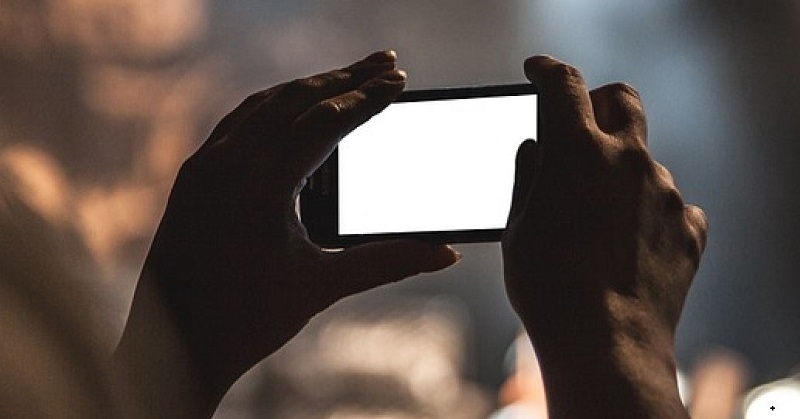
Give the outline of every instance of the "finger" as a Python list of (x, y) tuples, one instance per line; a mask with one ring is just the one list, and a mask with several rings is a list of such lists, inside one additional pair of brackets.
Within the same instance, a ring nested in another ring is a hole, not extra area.
[(248, 97), (232, 111), (225, 116), (216, 126), (212, 131), (208, 139), (204, 142), (199, 151), (202, 151), (212, 146), (223, 138), (236, 127), (253, 114), (253, 112), (261, 106), (274, 92), (274, 88), (258, 92), (253, 94)]
[(307, 176), (319, 166), (343, 137), (384, 109), (400, 94), (405, 86), (406, 75), (403, 71), (395, 70), (386, 73), (363, 84), (357, 89), (319, 103), (300, 116), (292, 125), (292, 136), (299, 165), (304, 170), (303, 177)]
[(549, 130), (558, 137), (564, 134), (570, 134), (596, 128), (590, 97), (582, 76), (578, 70), (569, 65), (547, 56), (534, 56), (525, 61), (525, 71), (527, 78), (537, 86), (542, 109), (545, 114), (544, 122)]
[(674, 189), (675, 185), (674, 178), (667, 168), (657, 161), (653, 161), (652, 164), (654, 168), (656, 178), (661, 184)]
[(628, 84), (622, 83), (614, 83), (600, 87), (590, 92), (590, 96), (597, 125), (602, 131), (613, 135), (617, 134), (621, 140), (634, 142), (639, 145), (646, 145), (646, 119), (638, 92)]
[(698, 259), (699, 261), (699, 257), (703, 252), (707, 243), (708, 221), (704, 211), (699, 207), (692, 205), (686, 205), (684, 211), (685, 217), (693, 236), (697, 241)]
[(515, 166), (515, 176), (511, 206), (508, 219), (510, 220), (521, 215), (526, 207), (530, 196), (530, 191), (533, 186), (538, 169), (538, 156), (539, 152), (538, 145), (534, 140), (526, 140), (520, 146), (517, 152)]
[(381, 51), (373, 54), (347, 67), (295, 80), (287, 84), (275, 94), (275, 100), (281, 108), (285, 110), (289, 118), (295, 117), (305, 111), (310, 107), (319, 102), (346, 92), (356, 88), (371, 78), (395, 68), (397, 55), (394, 51)]
[(447, 245), (436, 245), (410, 240), (393, 240), (391, 241), (370, 243), (350, 248), (341, 252), (328, 254), (325, 270), (329, 274), (326, 278), (334, 298), (338, 299), (406, 278), (420, 273), (437, 271), (457, 263), (462, 255)]
[(297, 79), (276, 87), (274, 95), (262, 105), (249, 121), (248, 127), (243, 131), (249, 133), (245, 138), (258, 142), (260, 137), (267, 132), (267, 127), (274, 127), (282, 124), (289, 124), (315, 104), (352, 90), (371, 79), (395, 68), (398, 55), (393, 51), (379, 51), (342, 69), (334, 70), (308, 77)]

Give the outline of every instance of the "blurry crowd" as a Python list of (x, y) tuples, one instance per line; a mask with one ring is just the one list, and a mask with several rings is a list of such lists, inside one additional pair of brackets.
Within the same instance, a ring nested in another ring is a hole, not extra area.
[(139, 258), (160, 214), (161, 208), (178, 166), (204, 134), (198, 125), (209, 110), (206, 94), (214, 79), (213, 65), (193, 53), (208, 26), (204, 1), (186, 0), (171, 2), (146, 1), (34, 0), (3, 0), (0, 9), (0, 89), (4, 95), (0, 107), (0, 160), (11, 175), (21, 197), (56, 227), (75, 231), (91, 253), (93, 259), (112, 275), (130, 258)]

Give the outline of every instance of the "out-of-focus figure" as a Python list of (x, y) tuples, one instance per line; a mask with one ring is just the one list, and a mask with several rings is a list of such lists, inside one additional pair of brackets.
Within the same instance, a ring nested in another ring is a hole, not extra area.
[(507, 362), (510, 375), (501, 388), (499, 395), (500, 410), (492, 415), (490, 419), (547, 419), (547, 407), (544, 387), (538, 362), (533, 348), (527, 335), (522, 333), (514, 341), (509, 349)]
[[(6, 162), (0, 159), (0, 337), (0, 417), (117, 417), (122, 404), (117, 391), (124, 391), (112, 378), (106, 362), (112, 341), (92, 300), (87, 273), (88, 266), (77, 262), (88, 260), (80, 241), (68, 229), (55, 227), (32, 207), (43, 210), (44, 217), (53, 214), (47, 210), (58, 206), (58, 193), (35, 194), (28, 190), (29, 184), (20, 180)], [(40, 175), (47, 176), (46, 163), (29, 156), (31, 165), (42, 164)], [(35, 184), (38, 179), (27, 179)]]
[(216, 413), (216, 418), (239, 417), (289, 417), (299, 419), (354, 419), (369, 418), (392, 419), (484, 419), (489, 411), (490, 402), (486, 394), (467, 378), (465, 342), (467, 332), (463, 308), (454, 300), (439, 298), (392, 297), (378, 302), (361, 299), (342, 304), (320, 315), (289, 343), (240, 380)]
[(161, 212), (161, 208), (181, 160), (193, 149), (195, 138), (201, 138), (201, 122), (211, 106), (203, 98), (215, 76), (213, 60), (197, 50), (209, 27), (206, 0), (152, 1), (0, 0), (0, 116), (0, 151), (6, 164), (28, 185), (22, 199), (38, 194), (32, 208), (50, 222), (55, 221), (76, 231), (102, 269), (105, 278), (125, 277), (139, 264)]
[(742, 397), (749, 384), (749, 373), (747, 365), (741, 357), (729, 351), (714, 351), (700, 360), (694, 368), (692, 376), (692, 394), (689, 409), (693, 418), (698, 419), (724, 419), (738, 417)]

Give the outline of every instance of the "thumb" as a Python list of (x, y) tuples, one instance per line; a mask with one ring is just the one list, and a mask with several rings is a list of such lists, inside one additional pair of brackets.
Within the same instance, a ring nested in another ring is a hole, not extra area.
[(541, 164), (541, 145), (533, 140), (527, 139), (518, 148), (515, 165), (515, 176), (512, 196), (512, 200), (509, 215), (509, 220), (520, 216), (524, 213), (528, 203), (529, 197)]
[(331, 288), (341, 298), (374, 288), (378, 286), (394, 282), (420, 273), (437, 271), (457, 263), (461, 258), (461, 254), (447, 245), (433, 244), (411, 240), (391, 240), (360, 245), (335, 253), (331, 253), (326, 271), (330, 274), (326, 281), (332, 281)]

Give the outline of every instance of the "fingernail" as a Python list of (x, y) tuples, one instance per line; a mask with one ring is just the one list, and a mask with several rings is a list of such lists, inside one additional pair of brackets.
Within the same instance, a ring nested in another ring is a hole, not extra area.
[(407, 80), (407, 73), (402, 70), (394, 70), (385, 73), (380, 76), (380, 78), (387, 81), (396, 82), (401, 82)]
[(379, 63), (386, 63), (395, 62), (397, 58), (397, 53), (393, 50), (387, 50), (383, 51), (375, 52), (363, 60), (365, 61)]

